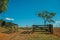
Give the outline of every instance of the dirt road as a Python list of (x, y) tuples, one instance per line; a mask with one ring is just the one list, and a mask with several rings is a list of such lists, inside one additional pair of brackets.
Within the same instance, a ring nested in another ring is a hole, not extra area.
[(6, 40), (60, 40), (60, 38), (51, 34), (41, 34), (37, 33), (27, 34), (16, 33), (16, 34)]

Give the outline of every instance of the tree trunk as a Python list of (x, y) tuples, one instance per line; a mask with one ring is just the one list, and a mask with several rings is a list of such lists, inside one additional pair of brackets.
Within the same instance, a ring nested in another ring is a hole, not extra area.
[(46, 20), (44, 20), (44, 25), (46, 25)]

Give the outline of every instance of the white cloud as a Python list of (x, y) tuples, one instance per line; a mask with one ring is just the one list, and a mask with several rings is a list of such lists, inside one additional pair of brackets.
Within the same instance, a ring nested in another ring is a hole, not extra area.
[(5, 20), (15, 20), (12, 18), (5, 18)]
[(56, 23), (60, 23), (60, 21), (56, 21)]

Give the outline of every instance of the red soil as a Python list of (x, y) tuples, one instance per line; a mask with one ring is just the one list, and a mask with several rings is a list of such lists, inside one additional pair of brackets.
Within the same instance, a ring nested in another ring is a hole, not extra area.
[(54, 35), (59, 36), (60, 38), (60, 28), (54, 28), (53, 31)]

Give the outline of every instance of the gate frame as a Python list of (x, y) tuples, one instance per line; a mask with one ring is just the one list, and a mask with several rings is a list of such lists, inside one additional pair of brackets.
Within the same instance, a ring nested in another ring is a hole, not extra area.
[(37, 28), (41, 28), (38, 26), (43, 26), (45, 27), (41, 27), (45, 30), (47, 28), (48, 28), (48, 32), (50, 32), (50, 34), (53, 34), (53, 25), (51, 24), (47, 24), (49, 25), (32, 25), (32, 32), (35, 32), (36, 27)]

